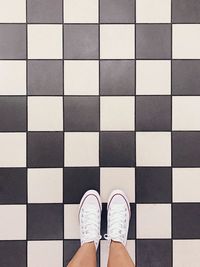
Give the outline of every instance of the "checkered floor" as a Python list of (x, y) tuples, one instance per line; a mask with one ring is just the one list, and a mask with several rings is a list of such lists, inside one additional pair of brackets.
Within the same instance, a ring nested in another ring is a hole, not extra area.
[[(79, 246), (79, 228), (77, 218), (78, 204), (83, 193), (92, 188), (100, 191), (103, 201), (102, 234), (106, 232), (106, 202), (111, 189), (122, 188), (130, 198), (132, 213), (129, 235), (128, 249), (138, 267), (200, 267), (200, 165), (200, 0), (41, 0), (0, 0), (0, 219), (0, 267), (64, 267)], [(102, 239), (98, 255), (98, 266), (105, 267), (107, 242)]]

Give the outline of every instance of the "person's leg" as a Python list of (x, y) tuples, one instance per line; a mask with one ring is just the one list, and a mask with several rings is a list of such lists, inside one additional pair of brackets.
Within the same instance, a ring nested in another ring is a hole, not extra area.
[(67, 267), (96, 267), (96, 251), (98, 247), (100, 238), (101, 240), (100, 232), (100, 228), (101, 214), (102, 206), (100, 197), (97, 191), (93, 190), (88, 190), (83, 196), (80, 203), (79, 212), (80, 234), (81, 247), (79, 249), (68, 264)]
[(91, 243), (86, 243), (81, 246), (72, 259), (67, 266), (68, 267), (96, 267), (96, 249), (94, 243), (95, 242), (89, 242)]
[(110, 244), (108, 263), (108, 267), (133, 267), (135, 266), (130, 257), (125, 247), (126, 246), (130, 219), (131, 215), (130, 205), (128, 199), (125, 194), (125, 193), (120, 190), (114, 190), (111, 194), (108, 201), (107, 210), (108, 214), (107, 219), (107, 234), (103, 236), (112, 242)]
[(108, 263), (108, 267), (135, 267), (135, 266), (126, 249), (122, 243), (118, 242), (112, 241), (110, 245), (109, 254)]

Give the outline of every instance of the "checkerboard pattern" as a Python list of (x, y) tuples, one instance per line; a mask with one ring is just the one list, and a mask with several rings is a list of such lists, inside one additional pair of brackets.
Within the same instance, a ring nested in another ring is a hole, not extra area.
[[(200, 94), (200, 1), (195, 0), (22, 0), (0, 0), (0, 258), (0, 267), (65, 267), (79, 245), (79, 229), (77, 217), (78, 204), (83, 193), (91, 188), (99, 191), (103, 199), (102, 234), (106, 233), (106, 202), (112, 189), (119, 188), (125, 191), (131, 203), (132, 214), (127, 248), (138, 267), (199, 267), (200, 255)], [(98, 266), (105, 267), (107, 256), (107, 242), (102, 239), (98, 253)]]

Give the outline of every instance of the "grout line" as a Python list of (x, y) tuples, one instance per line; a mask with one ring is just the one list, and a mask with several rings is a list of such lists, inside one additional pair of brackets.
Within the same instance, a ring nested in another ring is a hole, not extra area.
[[(137, 240), (150, 241), (164, 240), (167, 241), (171, 240), (170, 238), (162, 237), (164, 238), (161, 237), (157, 238), (137, 238)], [(28, 239), (32, 242), (43, 241), (43, 242), (48, 241), (63, 241), (63, 239), (55, 238), (57, 239), (46, 239), (38, 238), (36, 239)], [(182, 237), (176, 238), (176, 237), (172, 239), (174, 240), (198, 240), (198, 241), (200, 240), (199, 237)], [(2, 239), (1, 238), (0, 243), (3, 242), (10, 242), (10, 241), (14, 242), (23, 241), (27, 241), (24, 239), (16, 239), (10, 240), (6, 239)], [(71, 241), (80, 241), (80, 239), (70, 238), (72, 239), (66, 239), (64, 240)], [(127, 239), (133, 241), (135, 240), (132, 238)], [(102, 240), (105, 241), (105, 239)], [(65, 265), (64, 267), (66, 267)]]
[[(101, 101), (101, 88), (100, 79), (101, 75), (100, 66), (101, 66), (100, 62), (100, 24), (101, 26), (100, 18), (101, 14), (100, 13), (100, 0), (98, 0), (98, 56), (99, 76), (98, 74), (99, 82), (99, 97), (98, 95), (99, 102), (98, 100), (99, 108), (99, 193), (101, 194), (100, 190), (101, 190), (101, 156), (101, 122), (101, 107), (100, 109)], [(98, 261), (97, 265), (101, 266), (101, 240), (99, 243), (99, 263)]]
[(62, 87), (63, 93), (62, 97), (63, 103), (63, 114), (62, 118), (63, 122), (63, 159), (62, 176), (62, 182), (63, 190), (62, 194), (63, 200), (62, 204), (63, 226), (63, 238), (62, 242), (63, 246), (63, 252), (62, 250), (63, 256), (62, 260), (63, 264), (63, 267), (65, 267), (65, 265), (64, 258), (65, 260), (64, 253), (65, 253), (64, 248), (64, 243), (65, 229), (64, 225), (65, 225), (64, 203), (64, 176), (65, 158), (65, 132), (64, 134), (65, 126), (65, 114), (64, 97), (65, 93), (64, 84), (64, 76), (65, 78), (64, 71), (64, 0), (62, 0)]
[(28, 6), (27, 1), (29, 0), (26, 0), (26, 266), (28, 267)]
[[(149, 166), (145, 165), (143, 166), (141, 165), (137, 166), (131, 165), (133, 166), (128, 165), (130, 166), (121, 165), (115, 166), (114, 165), (110, 166), (105, 165), (100, 167), (101, 168), (124, 168), (122, 167), (129, 168), (171, 168), (171, 166)], [(63, 167), (61, 166), (48, 166), (50, 167), (44, 166), (30, 166), (29, 168), (28, 166), (27, 169), (42, 169), (46, 168), (51, 169), (59, 169)], [(176, 165), (178, 166), (173, 166), (173, 170), (175, 168), (189, 169), (193, 169), (200, 168), (200, 166), (194, 165), (196, 166), (186, 166)], [(88, 168), (92, 167), (96, 168), (100, 166), (83, 165), (85, 166), (65, 166), (65, 168)], [(24, 167), (19, 167), (17, 166), (15, 167), (1, 167), (1, 169), (5, 169), (12, 168), (19, 169)], [(22, 203), (25, 204), (27, 203)], [(26, 167), (23, 168), (25, 168), (26, 169)], [(197, 203), (199, 203), (198, 201)], [(5, 204), (7, 204), (6, 202)]]
[[(168, 132), (177, 133), (195, 133), (200, 134), (200, 130), (177, 130), (171, 131), (171, 129), (167, 130), (137, 130), (137, 133), (170, 133)], [(110, 133), (133, 133), (136, 131), (126, 130), (104, 130), (100, 131), (96, 130), (97, 131), (91, 130), (93, 131), (87, 130), (68, 130), (67, 128), (67, 132), (71, 132), (86, 133), (86, 132), (91, 133), (107, 132)], [(28, 133), (36, 134), (39, 133), (60, 133), (64, 131), (44, 130), (46, 131), (39, 130), (35, 131), (29, 130)], [(2, 130), (0, 133), (14, 133), (12, 134), (19, 133), (26, 133), (22, 130), (13, 131), (11, 130)], [(155, 167), (155, 165), (147, 165), (150, 167)], [(186, 165), (182, 166), (181, 165), (179, 166), (174, 166), (177, 167), (183, 167)], [(195, 167), (200, 167), (199, 165)], [(158, 167), (160, 167), (159, 164)], [(190, 167), (189, 164), (188, 167)], [(3, 167), (4, 166), (0, 167), (3, 168)], [(143, 166), (142, 164), (141, 167)], [(193, 167), (192, 165), (191, 167)]]
[[(43, 205), (59, 205), (63, 204), (63, 202), (29, 202), (28, 205), (32, 206)], [(153, 201), (155, 202), (150, 201), (152, 202), (137, 202), (138, 205), (144, 205), (142, 204), (149, 205), (153, 204), (156, 205), (161, 205), (172, 204), (168, 202), (163, 202), (161, 201), (157, 202)], [(191, 202), (186, 201), (182, 201), (180, 202), (173, 202), (173, 205), (199, 205), (200, 207), (200, 203), (199, 201)], [(22, 206), (26, 205), (26, 203), (20, 203), (14, 202), (16, 203), (1, 202), (0, 205), (3, 206)], [(64, 204), (69, 205), (77, 205), (80, 203), (78, 202), (69, 202), (65, 203), (65, 201)], [(135, 203), (134, 202), (130, 202), (134, 207)], [(103, 204), (107, 204), (107, 202), (102, 202)], [(63, 241), (63, 238), (62, 239)]]
[(173, 109), (172, 104), (172, 97), (173, 93), (172, 82), (172, 74), (173, 76), (172, 70), (172, 66), (173, 60), (172, 62), (173, 56), (173, 31), (173, 24), (172, 16), (173, 18), (172, 11), (173, 9), (172, 4), (172, 0), (171, 1), (171, 93), (170, 91), (171, 95), (171, 266), (173, 267), (173, 167), (173, 136), (172, 127), (173, 123), (172, 118), (173, 120), (172, 113)]
[[(144, 61), (200, 61), (200, 58), (172, 58), (174, 59), (168, 58), (144, 58), (136, 57), (137, 60)], [(0, 58), (0, 61), (38, 61), (62, 61), (62, 58), (41, 58), (10, 58), (4, 59), (6, 58)], [(82, 58), (76, 59), (78, 58), (65, 58), (66, 61), (104, 61), (133, 61), (133, 59), (128, 58), (122, 59), (104, 58), (88, 58), (86, 59)]]
[(134, 74), (135, 78), (134, 89), (135, 100), (134, 107), (134, 124), (135, 134), (134, 138), (135, 144), (135, 178), (135, 264), (137, 267), (137, 198), (136, 181), (136, 173), (137, 175), (136, 166), (136, 147), (136, 59), (137, 55), (136, 44), (136, 28), (137, 24), (136, 15), (136, 0), (134, 2), (134, 11), (135, 21), (134, 27), (135, 25), (134, 34), (134, 44), (135, 48), (134, 61), (135, 67)]
[[(32, 206), (43, 205), (52, 205), (52, 204), (56, 205), (60, 205), (64, 202), (29, 202), (28, 204)], [(185, 201), (179, 201), (177, 202), (173, 202), (173, 204), (177, 205), (181, 204), (188, 205), (192, 205), (196, 204), (200, 206), (200, 202), (198, 201), (189, 202)], [(149, 204), (156, 204), (154, 205), (161, 204), (172, 204), (168, 202), (164, 202), (158, 201), (160, 202), (154, 201), (150, 201), (152, 202), (137, 202), (138, 205)], [(1, 205), (16, 206), (23, 206), (27, 204), (25, 203), (20, 202), (11, 203), (5, 202), (1, 202), (0, 206)], [(68, 202), (63, 204), (70, 205), (76, 205), (80, 203), (78, 202)], [(129, 202), (133, 205), (136, 203), (134, 202)], [(101, 203), (106, 204), (108, 203), (104, 201)], [(79, 167), (74, 167), (77, 168)], [(47, 168), (50, 169), (52, 168)]]
[[(167, 96), (171, 97), (171, 94), (161, 95), (163, 94), (145, 95), (137, 95), (131, 94), (133, 95), (120, 95), (122, 94), (114, 95), (108, 95), (104, 94), (100, 96), (103, 97), (134, 97), (136, 96), (137, 98), (141, 97), (156, 97), (158, 96), (163, 97), (167, 97)], [(1, 98), (6, 97), (24, 97), (28, 96), (29, 98), (32, 97), (55, 97), (53, 98), (59, 97), (63, 97), (63, 93), (62, 95), (47, 95), (49, 94), (43, 95), (45, 94), (38, 95), (34, 94), (36, 95), (7, 95), (3, 94), (5, 95), (0, 95)], [(99, 97), (99, 95), (64, 95), (64, 97), (69, 98), (74, 98), (91, 97)], [(200, 97), (200, 93), (199, 95), (192, 94), (194, 95), (178, 94), (172, 94), (173, 98), (176, 97)], [(197, 130), (186, 130), (189, 131), (194, 132), (199, 131)], [(178, 131), (186, 131), (184, 130), (175, 130)], [(156, 130), (159, 131), (164, 131), (162, 130)], [(198, 130), (200, 131), (200, 129)]]
[[(200, 22), (174, 22), (170, 21), (172, 22), (137, 22), (136, 21), (137, 25), (168, 25), (172, 23), (176, 25), (195, 25), (199, 25)], [(60, 24), (69, 25), (97, 25), (100, 23), (86, 23), (88, 22), (83, 23), (59, 22), (27, 22), (30, 25), (62, 25)], [(128, 22), (122, 22), (124, 23), (116, 22), (100, 22), (101, 25), (131, 25), (132, 23), (132, 21)], [(22, 25), (27, 23), (25, 22), (0, 22), (0, 25)]]

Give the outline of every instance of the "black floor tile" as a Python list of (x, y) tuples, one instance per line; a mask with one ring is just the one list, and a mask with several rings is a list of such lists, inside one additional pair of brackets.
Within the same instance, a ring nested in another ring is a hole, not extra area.
[(64, 203), (71, 204), (79, 203), (84, 193), (88, 190), (93, 189), (98, 191), (99, 193), (100, 189), (100, 173), (99, 168), (93, 167), (87, 167), (71, 168), (69, 167), (64, 169)]
[(29, 132), (28, 135), (28, 167), (63, 167), (63, 149), (64, 151), (63, 144), (63, 133), (61, 132)]
[(139, 131), (170, 131), (171, 129), (171, 97), (169, 96), (137, 96), (136, 99), (136, 130)]
[(134, 203), (130, 203), (131, 211), (131, 216), (129, 226), (128, 239), (135, 239), (136, 235), (135, 228), (136, 230), (136, 207)]
[(82, 96), (76, 96), (74, 97), (65, 97), (64, 100), (64, 119), (65, 117), (64, 127), (65, 131), (98, 131), (99, 129), (99, 97), (93, 96), (88, 97)]
[(26, 267), (26, 241), (0, 241), (0, 266), (3, 267), (8, 267), (12, 266), (21, 267)]
[(124, 167), (127, 166), (135, 166), (135, 137), (133, 132), (101, 132), (100, 135), (100, 165), (105, 167), (112, 166)]
[(170, 203), (171, 201), (172, 190), (171, 175), (171, 168), (167, 168), (163, 167), (161, 168), (157, 167), (153, 168), (144, 168), (140, 167), (142, 168), (136, 168), (136, 202), (139, 203)]
[(104, 234), (108, 233), (107, 232), (107, 203), (102, 203), (102, 209), (101, 224), (101, 233), (103, 240), (104, 238)]
[(200, 166), (200, 132), (173, 132), (172, 135), (173, 158), (173, 166), (176, 167), (189, 167)]
[(80, 240), (64, 240), (64, 267), (68, 266), (67, 265), (70, 261), (78, 249), (79, 249), (80, 245)]
[(21, 203), (25, 204), (26, 202), (26, 194), (27, 186), (26, 169), (24, 168), (0, 168), (0, 203), (3, 204), (17, 204)]
[(0, 41), (1, 39), (0, 46), (0, 59), (26, 59), (26, 24), (1, 24), (0, 27)]
[(63, 239), (63, 205), (61, 204), (29, 204), (28, 207), (28, 238), (29, 240), (46, 239)]
[(101, 95), (134, 95), (135, 93), (135, 63), (134, 61), (126, 60), (103, 60), (101, 61), (100, 62), (100, 91)]
[(175, 23), (200, 23), (200, 4), (199, 0), (173, 0), (172, 3), (172, 22)]
[(31, 95), (62, 95), (63, 91), (63, 64), (61, 60), (47, 60), (49, 61), (41, 60), (29, 60), (28, 63), (28, 94)]
[(170, 24), (138, 24), (140, 25), (136, 25), (136, 58), (139, 59), (169, 59), (171, 56), (171, 28)]
[(172, 94), (175, 95), (200, 95), (200, 85), (199, 87), (200, 81), (200, 60), (173, 60), (172, 63)]
[(137, 267), (172, 267), (172, 255), (171, 250), (172, 252), (171, 245), (171, 240), (137, 240)]
[(83, 24), (81, 25), (65, 25), (64, 28), (64, 58), (67, 59), (98, 59), (98, 29), (98, 25), (91, 25)]
[(11, 96), (8, 97), (4, 96), (0, 96), (0, 131), (15, 131), (13, 132), (22, 131), (26, 131), (26, 97), (24, 96), (19, 97)]
[(135, 19), (134, 12), (135, 14), (134, 6), (135, 0), (129, 1), (131, 0), (101, 0), (100, 3), (100, 22), (103, 23), (134, 23)]
[(195, 238), (200, 238), (200, 226), (199, 228), (200, 222), (200, 203), (174, 203), (173, 206), (173, 238), (183, 239), (186, 238), (190, 239)]
[(27, 12), (28, 22), (31, 23), (62, 23), (62, 0), (37, 0), (31, 1), (33, 0), (27, 0)]

